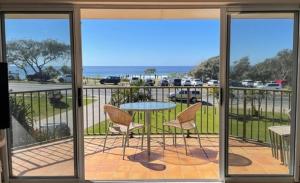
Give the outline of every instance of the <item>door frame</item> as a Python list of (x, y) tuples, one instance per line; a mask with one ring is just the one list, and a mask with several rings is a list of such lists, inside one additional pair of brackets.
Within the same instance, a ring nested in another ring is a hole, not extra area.
[[(78, 88), (80, 88), (80, 84), (78, 87), (78, 80), (81, 81), (81, 72), (82, 71), (78, 72), (78, 63), (81, 63), (76, 60), (78, 57), (75, 44), (74, 35), (76, 33), (74, 30), (75, 25), (74, 20), (75, 16), (74, 14), (73, 7), (69, 6), (59, 6), (59, 7), (50, 5), (52, 6), (45, 6), (29, 7), (25, 6), (4, 7), (0, 8), (1, 32), (0, 49), (1, 47), (0, 54), (3, 62), (5, 62), (5, 33), (4, 16), (6, 13), (35, 14), (56, 14), (54, 13), (64, 14), (69, 16), (69, 33), (71, 48), (71, 63), (73, 79), (72, 83), (72, 87), (73, 119), (73, 147), (74, 151), (73, 155), (74, 161), (74, 176), (31, 176), (19, 177), (11, 176), (11, 171), (10, 159), (8, 149), (10, 145), (8, 141), (7, 142), (8, 148), (2, 148), (3, 156), (2, 158), (5, 169), (3, 170), (5, 182), (42, 182), (40, 181), (47, 182), (77, 182), (80, 180), (77, 178), (81, 177), (79, 169), (81, 159), (79, 158), (80, 151), (79, 142), (80, 138), (78, 134), (79, 129), (78, 128), (79, 120), (81, 115), (79, 114), (83, 107), (78, 107)], [(6, 135), (8, 130), (2, 132)]]
[[(294, 22), (293, 43), (293, 47), (295, 54), (295, 59), (297, 59), (296, 78), (297, 82), (299, 82), (300, 76), (300, 62), (300, 49), (298, 45), (300, 36), (299, 29), (299, 8), (292, 6), (285, 6), (279, 7), (275, 6), (265, 7), (257, 5), (259, 6), (248, 6), (230, 7), (226, 8), (223, 18), (226, 23), (226, 31), (223, 32), (225, 37), (224, 44), (225, 49), (221, 54), (221, 60), (225, 60), (226, 64), (221, 68), (224, 78), (222, 78), (220, 87), (224, 89), (224, 96), (225, 100), (221, 112), (222, 126), (225, 132), (224, 153), (224, 171), (223, 171), (226, 182), (240, 182), (244, 181), (251, 182), (286, 182), (299, 181), (299, 169), (300, 135), (300, 125), (296, 125), (300, 118), (300, 97), (296, 97), (296, 102), (293, 103), (294, 111), (291, 118), (296, 121), (290, 125), (292, 130), (291, 133), (292, 142), (291, 140), (291, 151), (290, 153), (291, 161), (295, 163), (289, 167), (289, 174), (268, 175), (258, 174), (251, 174), (247, 175), (243, 174), (239, 175), (229, 175), (228, 168), (228, 149), (229, 141), (228, 118), (225, 117), (229, 114), (229, 105), (229, 84), (230, 54), (230, 14), (244, 12), (253, 13), (257, 12), (262, 13), (279, 12), (290, 12), (295, 14)], [(292, 94), (296, 96), (300, 96), (300, 84), (297, 83), (296, 90)]]

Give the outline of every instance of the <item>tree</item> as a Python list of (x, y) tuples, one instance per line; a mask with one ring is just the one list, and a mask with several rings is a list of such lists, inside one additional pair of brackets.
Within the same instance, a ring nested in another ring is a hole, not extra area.
[(230, 72), (230, 79), (235, 80), (237, 80), (248, 79), (250, 70), (251, 70), (251, 66), (248, 57), (242, 57), (242, 58), (234, 62), (234, 65), (231, 67)]
[(66, 65), (65, 65), (60, 68), (60, 72), (65, 75), (66, 74), (71, 74), (72, 71), (70, 67)]
[(278, 52), (274, 59), (277, 60), (276, 63), (276, 69), (274, 73), (273, 71), (273, 78), (276, 79), (286, 80), (290, 82), (292, 79), (292, 75), (293, 69), (295, 66), (293, 60), (294, 62), (294, 56), (292, 50), (287, 49), (281, 50), (283, 51)]
[(49, 76), (49, 78), (57, 78), (55, 77), (59, 76), (60, 72), (57, 70), (52, 66), (49, 66), (45, 68), (43, 72), (45, 72), (43, 73)]
[(289, 83), (292, 81), (293, 69), (296, 67), (292, 64), (295, 64), (292, 50), (286, 49), (279, 51), (274, 57), (265, 59), (263, 62), (257, 64), (252, 67), (249, 73), (250, 78), (254, 80), (257, 80), (265, 82), (271, 81), (278, 80), (278, 79), (285, 80)]
[(197, 66), (191, 71), (190, 71), (189, 75), (190, 75), (196, 78), (201, 78), (204, 80), (213, 79), (217, 79), (218, 81), (219, 76), (220, 58), (219, 56), (215, 56), (217, 57), (212, 57), (205, 61), (201, 63)]
[(151, 75), (156, 73), (156, 68), (150, 67), (152, 68), (146, 68), (144, 72), (146, 76), (147, 75)]
[(8, 42), (7, 47), (7, 59), (8, 63), (16, 66), (20, 69), (24, 71), (25, 75), (28, 76), (29, 71), (33, 71), (35, 74), (40, 73), (40, 76), (46, 66), (53, 62), (66, 60), (70, 54), (70, 45), (56, 41), (51, 39), (41, 41), (29, 40), (20, 40), (12, 41)]

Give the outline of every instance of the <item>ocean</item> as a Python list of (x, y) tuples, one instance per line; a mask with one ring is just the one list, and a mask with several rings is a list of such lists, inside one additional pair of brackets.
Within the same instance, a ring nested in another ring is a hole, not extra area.
[[(144, 71), (148, 68), (153, 68), (157, 69), (155, 74), (159, 76), (168, 76), (172, 74), (172, 75), (176, 73), (177, 74), (185, 75), (186, 74), (193, 69), (194, 66), (83, 66), (83, 76), (86, 77), (96, 77), (117, 76), (137, 76), (144, 75)], [(19, 73), (19, 77), (24, 80), (25, 76), (25, 75), (23, 71), (19, 69), (15, 66), (9, 66), (9, 71), (13, 73)], [(55, 66), (56, 69), (59, 69), (61, 67)], [(34, 73), (29, 71), (29, 75), (30, 74)]]
[(123, 76), (130, 75), (128, 76), (136, 75), (136, 76), (140, 75), (144, 75), (144, 71), (148, 68), (155, 68), (156, 70), (156, 75), (161, 76), (165, 76), (176, 73), (179, 74), (185, 74), (192, 70), (193, 66), (84, 66), (83, 71), (83, 75), (86, 77), (95, 77), (102, 76), (100, 77), (107, 76)]

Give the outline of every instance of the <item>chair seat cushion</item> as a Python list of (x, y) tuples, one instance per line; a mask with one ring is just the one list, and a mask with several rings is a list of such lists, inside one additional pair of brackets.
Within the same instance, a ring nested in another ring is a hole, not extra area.
[(170, 121), (162, 124), (165, 126), (168, 126), (177, 128), (181, 128), (185, 130), (187, 130), (194, 129), (195, 127), (195, 123), (192, 119), (192, 121), (185, 122), (180, 124), (178, 120), (174, 120)]
[[(120, 133), (125, 134), (127, 131), (127, 126), (118, 124), (113, 124), (113, 126), (109, 127), (109, 131), (113, 133)], [(139, 124), (132, 122), (131, 122), (129, 127), (129, 131), (135, 130), (136, 129), (140, 129), (144, 127), (144, 125), (143, 124)]]

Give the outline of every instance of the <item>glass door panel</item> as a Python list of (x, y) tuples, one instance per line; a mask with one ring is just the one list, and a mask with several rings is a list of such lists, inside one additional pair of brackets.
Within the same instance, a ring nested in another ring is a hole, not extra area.
[(10, 98), (11, 126), (8, 137), (9, 145), (10, 176), (14, 177), (28, 177), (36, 176), (40, 177), (49, 176), (75, 176), (74, 139), (74, 106), (73, 89), (71, 30), (70, 14), (66, 13), (28, 14), (8, 13), (4, 15), (5, 37), (4, 43), (5, 49), (5, 58), (8, 65), (8, 71)]
[(295, 28), (295, 13), (251, 13), (231, 13), (229, 16), (229, 60), (229, 96), (227, 105), (228, 109), (227, 122), (228, 145), (227, 164), (228, 174), (260, 174), (264, 175), (285, 174), (290, 174), (292, 161), (291, 151), (293, 139), (291, 127), (295, 122), (294, 118), (295, 104), (296, 76), (297, 60), (295, 52), (294, 32)]

